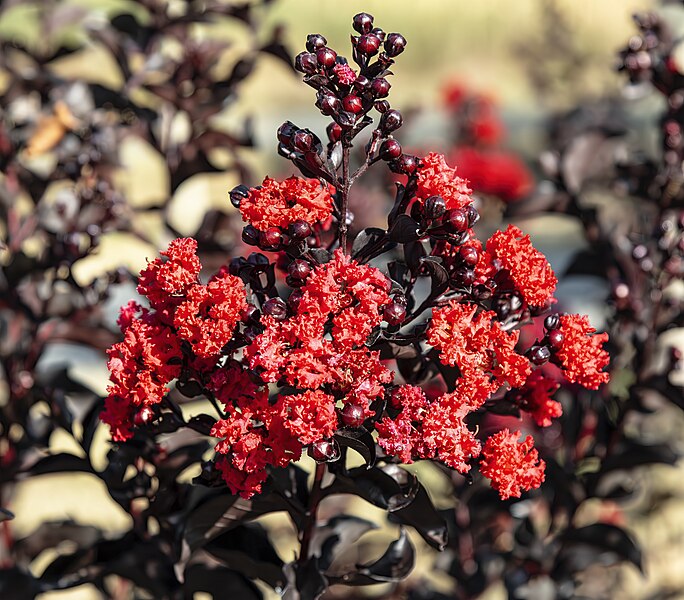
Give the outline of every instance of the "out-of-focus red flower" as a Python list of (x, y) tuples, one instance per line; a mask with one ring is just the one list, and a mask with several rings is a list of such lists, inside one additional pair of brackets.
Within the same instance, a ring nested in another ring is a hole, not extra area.
[(609, 373), (602, 371), (609, 363), (609, 355), (607, 351), (603, 350), (602, 346), (608, 339), (608, 334), (604, 333), (592, 335), (596, 330), (590, 325), (588, 317), (584, 315), (571, 314), (560, 316), (560, 330), (564, 337), (562, 345), (556, 353), (565, 377), (572, 383), (576, 383), (590, 389), (597, 389), (600, 385), (609, 381)]
[(260, 187), (250, 189), (248, 196), (240, 202), (240, 211), (244, 220), (263, 232), (270, 227), (286, 228), (295, 221), (300, 220), (310, 223), (314, 223), (328, 219), (332, 212), (334, 187), (321, 184), (319, 180), (290, 177), (282, 182), (266, 177)]
[(418, 199), (423, 201), (434, 195), (441, 196), (445, 201), (447, 209), (460, 209), (472, 203), (472, 191), (469, 187), (467, 181), (457, 175), (457, 169), (449, 167), (443, 155), (433, 152), (426, 155), (421, 161), (421, 166), (418, 172), (416, 195)]
[(562, 414), (562, 407), (560, 403), (552, 399), (552, 395), (557, 391), (559, 385), (556, 381), (545, 376), (541, 369), (536, 369), (530, 375), (522, 388), (519, 389), (516, 393), (517, 402), (522, 410), (527, 411), (539, 427), (549, 427), (552, 423), (552, 419), (559, 418)]
[(531, 436), (527, 436), (523, 442), (518, 442), (520, 435), (520, 431), (510, 432), (507, 428), (489, 437), (486, 441), (481, 455), (480, 470), (484, 476), (490, 478), (492, 487), (499, 492), (500, 497), (505, 500), (511, 497), (520, 497), (522, 490), (527, 491), (538, 488), (545, 479), (545, 462), (539, 458), (537, 450), (533, 446), (533, 440)]
[(487, 241), (485, 254), (477, 266), (478, 274), (487, 277), (493, 277), (503, 269), (507, 270), (509, 275), (509, 283), (522, 297), (531, 306), (543, 306), (552, 299), (557, 284), (557, 280), (545, 256), (533, 247), (529, 235), (524, 235), (520, 229), (512, 224), (504, 231), (498, 231)]
[(518, 201), (526, 196), (531, 192), (534, 183), (532, 175), (525, 163), (512, 153), (498, 150), (483, 150), (473, 147), (459, 146), (449, 154), (449, 162), (457, 166), (459, 174), (467, 180), (475, 192), (495, 196), (507, 203)]

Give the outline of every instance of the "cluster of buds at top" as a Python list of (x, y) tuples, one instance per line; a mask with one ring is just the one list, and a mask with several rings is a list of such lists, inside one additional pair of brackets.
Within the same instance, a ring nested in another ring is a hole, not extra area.
[[(327, 129), (329, 140), (327, 156), (322, 156), (319, 148), (300, 148), (293, 137), (279, 146), (280, 153), (296, 160), (302, 157), (288, 155), (292, 152), (317, 152), (319, 158), (308, 158), (309, 162), (329, 163), (328, 170), (333, 171), (339, 167), (341, 158), (339, 143), (343, 135), (350, 139), (373, 122), (368, 114), (374, 109), (381, 114), (377, 128), (367, 149), (367, 153), (374, 161), (379, 158), (395, 162), (397, 171), (406, 172), (410, 169), (400, 169), (402, 153), (400, 144), (390, 136), (401, 126), (403, 121), (401, 113), (391, 107), (387, 99), (391, 86), (387, 76), (395, 58), (402, 53), (406, 45), (406, 39), (399, 33), (387, 33), (374, 25), (372, 16), (366, 13), (358, 13), (353, 20), (353, 28), (359, 34), (351, 37), (353, 49), (352, 58), (359, 70), (353, 70), (346, 58), (327, 46), (327, 40), (321, 34), (312, 34), (307, 37), (306, 50), (296, 57), (295, 66), (304, 75), (304, 81), (317, 91), (316, 104), (322, 114), (333, 118)], [(314, 173), (330, 181), (335, 178), (321, 173)]]

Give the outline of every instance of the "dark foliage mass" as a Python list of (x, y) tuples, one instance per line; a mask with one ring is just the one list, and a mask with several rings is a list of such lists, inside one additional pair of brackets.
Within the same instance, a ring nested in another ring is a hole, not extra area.
[[(248, 499), (229, 493), (211, 459), (209, 435), (217, 420), (208, 414), (187, 418), (181, 407), (207, 391), (195, 380), (179, 380), (151, 418), (139, 418), (132, 439), (110, 447), (103, 468), (95, 467), (91, 455), (104, 399), (64, 367), (45, 371), (39, 361), (53, 342), (70, 342), (102, 352), (120, 338), (106, 303), (120, 285), (135, 281), (123, 268), (81, 285), (72, 274), (74, 264), (96, 252), (102, 235), (121, 230), (151, 241), (135, 220), (145, 210), (159, 214), (169, 235), (178, 236), (167, 216), (168, 201), (142, 210), (129, 205), (117, 186), (118, 146), (127, 135), (140, 137), (164, 157), (170, 183), (169, 196), (194, 174), (225, 171), (214, 150), (227, 150), (242, 180), (250, 180), (238, 150), (253, 144), (248, 121), (241, 132), (219, 130), (211, 119), (235, 102), (240, 85), (265, 53), (293, 65), (316, 92), (316, 107), (331, 118), (327, 142), (289, 122), (278, 131), (278, 151), (304, 174), (339, 187), (333, 212), (340, 235), (319, 231), (267, 233), (247, 225), (242, 240), (264, 251), (280, 250), (290, 264), (304, 257), (314, 267), (327, 263), (336, 243), (362, 264), (389, 252), (394, 302), (365, 344), (394, 360), (404, 382), (419, 385), (435, 377), (452, 383), (460, 374), (424, 352), (419, 343), (427, 325), (399, 332), (456, 286), (475, 297), (468, 269), (449, 269), (427, 253), (421, 240), (452, 241), (463, 233), (443, 218), (443, 206), (408, 209), (420, 159), (405, 153), (391, 134), (402, 125), (402, 115), (387, 102), (389, 68), (407, 41), (374, 27), (367, 14), (356, 16), (353, 57), (360, 71), (354, 93), (321, 75), (320, 63), (341, 64), (322, 36), (308, 36), (307, 49), (292, 62), (276, 31), (264, 32), (259, 21), (268, 4), (186, 3), (182, 14), (167, 12), (166, 5), (152, 0), (138, 3), (144, 13), (112, 15), (104, 26), (84, 29), (88, 40), (104, 47), (120, 69), (123, 84), (117, 89), (59, 78), (49, 65), (84, 48), (55, 36), (63, 23), (85, 18), (81, 9), (61, 7), (40, 16), (48, 42), (36, 48), (2, 40), (0, 67), (9, 77), (0, 102), (0, 369), (0, 506), (7, 506), (16, 482), (53, 473), (86, 473), (103, 481), (111, 498), (131, 517), (131, 528), (112, 537), (97, 528), (69, 521), (43, 523), (22, 539), (12, 538), (11, 511), (0, 507), (1, 562), (0, 598), (18, 600), (90, 582), (106, 597), (180, 599), (205, 591), (214, 597), (263, 598), (258, 581), (291, 600), (358, 597), (354, 586), (390, 584), (386, 597), (425, 600), (476, 597), (494, 583), (503, 582), (510, 598), (591, 598), (579, 582), (587, 567), (627, 562), (643, 570), (641, 547), (619, 517), (609, 515), (590, 525), (576, 526), (577, 511), (590, 499), (618, 504), (636, 493), (632, 470), (655, 464), (675, 465), (678, 450), (666, 441), (648, 444), (637, 436), (638, 424), (668, 402), (684, 409), (684, 390), (676, 383), (683, 357), (663, 340), (669, 330), (684, 327), (682, 299), (675, 288), (684, 273), (683, 77), (673, 60), (673, 37), (663, 19), (651, 14), (636, 17), (639, 30), (619, 56), (631, 84), (651, 84), (669, 101), (661, 122), (662, 153), (651, 157), (626, 144), (627, 125), (614, 108), (580, 107), (549, 122), (548, 150), (541, 159), (546, 184), (506, 205), (510, 218), (558, 213), (581, 222), (587, 243), (558, 278), (581, 274), (599, 278), (607, 284), (612, 383), (594, 391), (565, 383), (557, 393), (564, 415), (534, 436), (547, 468), (542, 488), (503, 502), (484, 478), (437, 466), (452, 489), (450, 509), (437, 509), (421, 480), (385, 452), (353, 413), (328, 441), (308, 448), (318, 463), (313, 481), (299, 465), (270, 469), (262, 492)], [(346, 207), (351, 182), (380, 160), (404, 178), (385, 227), (355, 228)], [(346, 557), (377, 524), (340, 511), (325, 521), (316, 520), (320, 503), (352, 495), (384, 511), (397, 532), (394, 540), (368, 560), (350, 564)], [(194, 26), (225, 21), (242, 23), (253, 45), (227, 75), (215, 76), (211, 68), (228, 44), (194, 39)], [(255, 259), (231, 262), (230, 270), (259, 291), (261, 312), (278, 315), (276, 278), (274, 266)], [(211, 212), (195, 235), (201, 256), (226, 261), (234, 240), (230, 213)], [(408, 580), (417, 555), (408, 531), (442, 553), (435, 568), (454, 583), (448, 595), (415, 577)], [(295, 527), (301, 546), (295, 560), (278, 547), (259, 517), (284, 512)], [(525, 417), (514, 389), (471, 417), (470, 426), (484, 430), (498, 417)], [(509, 294), (498, 304), (481, 289), (480, 301), (512, 327), (534, 316)], [(50, 438), (57, 429), (70, 434), (83, 452), (51, 453)], [(349, 173), (351, 139), (371, 129), (358, 172)], [(590, 200), (598, 189), (626, 206), (618, 220)], [(178, 114), (190, 115), (190, 131), (184, 142), (168, 136), (168, 123)], [(31, 569), (45, 550), (60, 549), (41, 574)], [(458, 104), (452, 116), (464, 124), (472, 115), (472, 106)], [(472, 227), (478, 216), (467, 210), (453, 218)], [(362, 457), (364, 466), (350, 467), (345, 459), (350, 449)], [(230, 195), (236, 207), (249, 191), (241, 186)], [(183, 50), (172, 57), (163, 51), (170, 39)], [(287, 284), (297, 288), (297, 273), (291, 267)], [(185, 474), (190, 468), (200, 473), (191, 484)], [(549, 322), (542, 347), (551, 349)]]

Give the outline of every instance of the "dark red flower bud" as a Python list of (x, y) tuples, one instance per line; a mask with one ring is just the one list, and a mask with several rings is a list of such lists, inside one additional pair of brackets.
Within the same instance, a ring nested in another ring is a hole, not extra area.
[(334, 66), (336, 62), (337, 55), (335, 51), (329, 48), (325, 47), (317, 50), (316, 56), (318, 63), (322, 66), (326, 68), (330, 68)]
[(406, 306), (397, 302), (393, 302), (387, 305), (386, 305), (383, 311), (383, 318), (389, 325), (393, 326), (400, 325), (404, 321), (406, 314)]
[(544, 321), (544, 326), (547, 330), (551, 330), (559, 328), (560, 323), (560, 317), (557, 313), (553, 314), (547, 316)]
[(282, 234), (281, 230), (275, 227), (269, 227), (267, 230), (260, 233), (260, 245), (266, 248), (276, 248), (281, 244), (282, 240)]
[(380, 38), (374, 34), (371, 33), (360, 36), (357, 46), (358, 51), (369, 56), (373, 56), (378, 52), (381, 42)]
[(461, 209), (451, 209), (445, 215), (445, 221), (453, 232), (459, 233), (466, 230), (468, 227), (468, 217), (465, 210)]
[(550, 359), (551, 353), (548, 347), (544, 346), (532, 346), (528, 352), (528, 358), (534, 365), (539, 366), (545, 363)]
[(456, 270), (454, 275), (457, 282), (461, 285), (467, 287), (473, 284), (475, 280), (475, 272), (471, 269), (465, 267), (461, 267)]
[(277, 140), (285, 146), (289, 146), (292, 140), (293, 135), (300, 129), (290, 121), (285, 121), (279, 128), (277, 132)]
[(303, 280), (308, 276), (311, 271), (311, 267), (307, 261), (297, 259), (291, 262), (288, 268), (288, 272), (291, 277), (295, 279)]
[(389, 33), (384, 42), (384, 47), (386, 54), (390, 57), (395, 57), (402, 53), (406, 46), (406, 40), (401, 34), (397, 33)]
[(370, 32), (372, 28), (374, 19), (372, 15), (364, 12), (356, 14), (354, 17), (352, 25), (355, 31), (361, 34), (365, 34)]
[(411, 155), (401, 154), (403, 155), (387, 164), (393, 172), (401, 174), (412, 175), (416, 170), (418, 166), (418, 162), (416, 157)]
[(259, 244), (260, 237), (260, 233), (253, 225), (248, 225), (243, 228), (242, 235), (242, 239), (244, 243), (250, 245), (255, 246)]
[(371, 33), (378, 37), (381, 42), (383, 42), (384, 41), (386, 36), (385, 31), (378, 27), (372, 29)]
[(380, 148), (380, 157), (384, 160), (390, 160), (398, 158), (402, 153), (402, 148), (399, 142), (393, 139), (386, 139), (382, 144)]
[(383, 114), (385, 113), (390, 109), (390, 105), (388, 101), (384, 100), (379, 100), (374, 103), (374, 107), (379, 113)]
[(235, 208), (239, 208), (241, 201), (249, 195), (249, 188), (244, 185), (239, 185), (232, 189), (229, 195), (231, 203)]
[(343, 99), (342, 103), (344, 110), (354, 113), (358, 113), (362, 111), (363, 108), (362, 99), (355, 95), (348, 95)]
[(356, 89), (360, 91), (364, 91), (369, 88), (371, 82), (366, 76), (360, 75), (355, 78), (353, 85)]
[(323, 48), (327, 45), (327, 41), (325, 37), (319, 34), (311, 34), (307, 36), (306, 49), (310, 52), (314, 53)]
[(462, 260), (468, 265), (472, 267), (476, 265), (478, 261), (479, 255), (477, 251), (474, 247), (470, 246), (463, 246), (459, 248), (459, 255)]
[(341, 138), (342, 130), (339, 124), (333, 122), (327, 126), (326, 131), (331, 142), (336, 142)]
[(318, 462), (327, 462), (336, 460), (340, 455), (336, 446), (333, 442), (326, 440), (320, 440), (315, 442), (309, 447), (308, 452), (309, 456), (314, 460)]
[(554, 350), (558, 350), (562, 347), (564, 340), (564, 334), (558, 329), (553, 329), (548, 333), (547, 337), (549, 344)]
[(154, 412), (152, 408), (148, 406), (144, 406), (143, 408), (138, 411), (135, 415), (134, 420), (134, 424), (139, 427), (149, 423), (153, 420), (154, 416)]
[(314, 141), (313, 135), (305, 130), (299, 130), (293, 135), (292, 142), (295, 148), (301, 152), (307, 152), (311, 150)]
[(277, 320), (285, 320), (288, 314), (287, 305), (281, 298), (277, 297), (268, 300), (263, 304), (262, 309), (263, 314), (270, 316)]
[(314, 53), (308, 52), (302, 52), (296, 56), (295, 61), (295, 69), (300, 72), (307, 74), (312, 74), (316, 72), (318, 65), (317, 57)]
[(342, 418), (342, 423), (346, 426), (354, 428), (360, 428), (363, 424), (365, 420), (365, 412), (362, 406), (354, 404), (348, 404), (343, 408), (341, 416)]
[(444, 200), (441, 196), (434, 195), (427, 198), (424, 203), (424, 212), (427, 219), (431, 221), (438, 219), (446, 213), (446, 204)]
[(299, 219), (289, 225), (288, 230), (290, 236), (294, 238), (299, 240), (304, 239), (311, 235), (312, 231), (311, 225), (307, 222), (303, 220)]
[(386, 133), (390, 133), (401, 127), (403, 120), (401, 113), (395, 109), (390, 109), (381, 116), (380, 123), (380, 129)]
[(332, 115), (338, 111), (340, 107), (340, 103), (339, 99), (335, 96), (331, 94), (321, 94), (318, 98), (316, 104), (324, 115)]
[(374, 78), (371, 84), (371, 88), (372, 92), (376, 98), (383, 98), (388, 96), (391, 86), (390, 82), (386, 79), (382, 77)]
[(474, 206), (471, 204), (465, 208), (467, 214), (468, 220), (468, 227), (472, 227), (479, 221), (480, 217), (479, 213)]

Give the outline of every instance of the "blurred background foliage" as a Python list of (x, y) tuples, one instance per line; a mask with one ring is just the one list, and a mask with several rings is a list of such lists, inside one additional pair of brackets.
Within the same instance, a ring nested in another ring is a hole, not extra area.
[[(620, 96), (625, 82), (615, 71), (616, 52), (634, 32), (631, 13), (654, 8), (649, 0), (480, 0), (432, 0), (428, 2), (372, 0), (335, 3), (328, 0), (277, 0), (265, 11), (257, 32), (238, 22), (193, 25), (191, 36), (198, 41), (215, 40), (231, 42), (210, 68), (217, 78), (229, 76), (236, 62), (254, 43), (254, 34), (266, 45), (275, 33), (293, 55), (300, 51), (307, 33), (324, 32), (332, 47), (347, 48), (350, 16), (363, 9), (408, 39), (408, 49), (397, 66), (392, 91), (393, 105), (412, 115), (406, 136), (417, 148), (449, 147), (445, 134), (446, 113), (443, 98), (445, 87), (454, 82), (497, 100), (509, 133), (504, 145), (516, 150), (537, 173), (536, 159), (548, 141), (547, 119), (555, 112)], [(213, 127), (224, 132), (240, 131), (248, 118), (255, 143), (216, 160), (227, 169), (193, 175), (173, 190), (161, 152), (137, 138), (123, 138), (117, 150), (120, 166), (115, 177), (116, 186), (135, 209), (168, 203), (167, 222), (141, 210), (137, 217), (146, 238), (116, 231), (103, 233), (97, 252), (79, 261), (73, 272), (80, 284), (89, 283), (103, 272), (123, 266), (135, 272), (177, 233), (188, 235), (197, 231), (208, 209), (231, 212), (226, 192), (238, 183), (256, 184), (266, 174), (285, 174), (289, 165), (275, 155), (275, 130), (286, 118), (316, 130), (325, 121), (313, 107), (313, 93), (275, 56), (266, 54), (239, 88), (238, 97), (213, 117)], [(684, 491), (681, 468), (658, 466), (634, 474), (648, 492), (632, 498), (618, 510), (644, 546), (646, 578), (630, 565), (616, 568), (619, 576), (597, 583), (604, 571), (593, 581), (596, 597), (635, 598), (684, 598), (684, 545)], [(50, 47), (84, 45), (78, 52), (53, 60), (45, 68), (60, 77), (119, 88), (123, 80), (119, 67), (102, 45), (94, 42), (84, 31), (117, 14), (132, 13), (144, 24), (147, 12), (136, 2), (121, 0), (80, 0), (47, 2), (5, 2), (0, 20), (0, 39), (50, 53)], [(43, 521), (71, 518), (113, 533), (129, 526), (129, 516), (109, 499), (101, 482), (85, 474), (41, 476), (18, 484), (11, 503), (17, 515), (12, 525), (16, 537), (28, 533)], [(568, 256), (582, 244), (582, 231), (565, 220), (526, 219), (525, 226), (556, 267), (567, 263)], [(625, 106), (642, 145), (654, 149), (659, 100), (646, 93)], [(86, 354), (70, 356), (81, 380), (103, 393), (107, 380), (103, 361)], [(590, 313), (598, 325), (603, 317), (603, 290), (565, 282), (567, 297), (585, 289), (582, 305), (569, 308)], [(420, 476), (439, 506), (449, 506), (451, 490), (439, 473), (426, 465)], [(641, 435), (680, 437), (681, 414), (674, 410)], [(277, 539), (296, 548), (292, 530), (276, 515), (262, 520)], [(84, 600), (98, 597), (89, 586), (43, 595), (43, 599)], [(70, 436), (56, 432), (50, 440), (52, 451), (77, 451)], [(590, 524), (612, 507), (600, 504), (585, 506), (578, 518)], [(430, 577), (434, 555), (421, 552), (413, 578)], [(47, 32), (40, 21), (47, 9), (57, 11), (64, 17)], [(104, 461), (106, 432), (100, 427), (96, 438), (101, 458), (93, 457), (96, 466)], [(682, 13), (666, 3), (660, 10), (677, 23)], [(496, 585), (481, 598), (501, 598), (504, 592)], [(347, 508), (370, 519), (368, 505)], [(184, 11), (185, 1), (170, 0), (170, 10)], [(334, 515), (339, 506), (323, 506), (321, 517)], [(8, 75), (0, 70), (0, 94), (7, 87)], [(142, 93), (135, 97), (143, 104), (159, 102)], [(502, 220), (496, 210), (488, 225), (495, 228)], [(377, 539), (389, 540), (394, 532), (377, 532)], [(181, 136), (182, 121), (173, 125)], [(125, 299), (117, 297), (108, 310)], [(243, 161), (246, 169), (231, 168)], [(180, 50), (169, 45), (170, 54)]]

